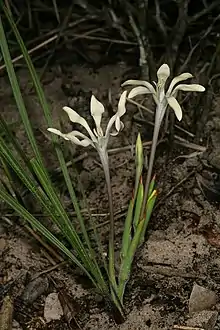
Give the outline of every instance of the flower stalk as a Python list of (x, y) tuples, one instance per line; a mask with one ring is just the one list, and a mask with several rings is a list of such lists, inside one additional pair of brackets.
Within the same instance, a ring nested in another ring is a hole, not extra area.
[[(142, 205), (140, 216), (141, 220), (144, 216), (145, 211), (145, 206), (147, 202), (147, 200), (149, 196), (149, 187), (151, 182), (153, 169), (154, 162), (156, 151), (156, 150), (158, 139), (160, 129), (160, 125), (155, 125), (154, 127), (152, 143), (149, 161), (148, 167), (147, 178), (146, 176), (145, 186), (144, 190), (145, 192)], [(160, 111), (158, 108), (156, 111), (156, 113), (160, 113)], [(158, 104), (156, 108), (160, 107), (162, 105)]]
[(182, 118), (182, 110), (180, 105), (177, 100), (178, 91), (184, 91), (201, 92), (206, 91), (204, 87), (198, 84), (181, 84), (177, 85), (180, 81), (186, 80), (193, 77), (191, 73), (184, 73), (172, 79), (172, 80), (167, 91), (165, 91), (165, 86), (168, 79), (170, 75), (170, 67), (166, 64), (164, 64), (158, 69), (157, 74), (158, 82), (156, 83), (154, 82), (155, 87), (147, 81), (129, 80), (123, 83), (122, 86), (133, 85), (137, 86), (132, 89), (128, 95), (128, 98), (132, 98), (139, 95), (152, 94), (154, 100), (156, 104), (155, 124), (154, 127), (153, 138), (149, 162), (148, 167), (148, 171), (146, 180), (145, 185), (145, 189), (143, 201), (140, 218), (141, 219), (144, 217), (146, 209), (145, 208), (149, 195), (149, 188), (151, 180), (155, 156), (156, 149), (160, 128), (166, 111), (169, 105), (172, 108), (179, 122)]
[(107, 146), (111, 135), (116, 136), (124, 126), (120, 119), (126, 111), (125, 105), (127, 93), (125, 90), (119, 100), (117, 112), (111, 117), (108, 123), (104, 134), (101, 124), (102, 116), (104, 112), (104, 106), (93, 96), (91, 97), (90, 110), (96, 126), (93, 130), (88, 125), (87, 121), (72, 109), (68, 107), (63, 108), (72, 122), (80, 124), (87, 132), (89, 136), (87, 136), (83, 133), (78, 131), (73, 131), (69, 133), (63, 133), (57, 129), (53, 128), (48, 128), (48, 131), (60, 136), (66, 140), (68, 140), (75, 144), (85, 147), (90, 145), (97, 150), (104, 172), (107, 189), (109, 207), (110, 221), (108, 256), (109, 260), (107, 272), (109, 277), (111, 295), (113, 300), (119, 311), (123, 314), (121, 303), (117, 295), (117, 287), (115, 271), (115, 265), (114, 232), (115, 234), (113, 201), (108, 157)]
[(111, 183), (109, 166), (108, 155), (107, 151), (103, 152), (99, 152), (99, 156), (101, 161), (104, 172), (107, 188), (108, 199), (109, 207), (110, 224), (109, 235), (109, 245), (108, 249), (109, 267), (108, 272), (109, 270), (109, 277), (113, 290), (116, 291), (116, 286), (117, 286), (116, 282), (115, 273), (115, 260), (114, 239), (114, 214), (113, 203), (112, 190)]

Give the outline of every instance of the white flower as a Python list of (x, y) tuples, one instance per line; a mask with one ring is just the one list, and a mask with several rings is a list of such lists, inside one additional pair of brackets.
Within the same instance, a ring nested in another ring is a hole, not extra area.
[(176, 84), (182, 81), (194, 77), (189, 73), (185, 73), (181, 74), (173, 79), (170, 84), (166, 93), (165, 86), (166, 82), (170, 75), (170, 70), (168, 64), (163, 64), (157, 71), (158, 82), (154, 83), (156, 87), (154, 89), (153, 85), (146, 81), (136, 80), (129, 80), (123, 83), (122, 86), (133, 85), (139, 85), (133, 88), (128, 95), (128, 98), (132, 98), (138, 95), (147, 94), (152, 94), (154, 100), (157, 105), (157, 109), (156, 116), (161, 124), (162, 120), (166, 109), (168, 104), (174, 111), (176, 116), (179, 121), (182, 119), (182, 110), (176, 98), (179, 90), (184, 91), (191, 91), (202, 92), (206, 90), (202, 85), (196, 84), (180, 84), (176, 86)]
[[(119, 100), (117, 112), (111, 117), (108, 123), (105, 134), (103, 132), (101, 125), (102, 114), (104, 113), (104, 105), (100, 102), (92, 95), (90, 103), (90, 110), (96, 126), (94, 130), (92, 131), (87, 122), (87, 121), (71, 108), (66, 106), (62, 109), (68, 114), (70, 120), (74, 123), (78, 123), (84, 127), (89, 135), (89, 137), (82, 133), (78, 131), (73, 131), (69, 133), (63, 133), (57, 129), (53, 128), (48, 128), (48, 132), (49, 131), (62, 137), (66, 140), (69, 140), (75, 144), (80, 145), (85, 147), (91, 145), (95, 148), (100, 152), (106, 152), (108, 142), (110, 135), (114, 136), (118, 134), (120, 130), (122, 130), (124, 126), (120, 119), (124, 115), (126, 111), (125, 105), (127, 93), (128, 92), (124, 91), (121, 96)], [(115, 126), (115, 130), (113, 133), (112, 131), (113, 124)]]

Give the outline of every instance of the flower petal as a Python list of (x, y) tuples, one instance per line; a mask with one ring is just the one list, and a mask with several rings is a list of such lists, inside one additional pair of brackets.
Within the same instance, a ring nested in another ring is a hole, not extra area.
[[(114, 114), (110, 119), (107, 126), (105, 134), (105, 137), (108, 138), (110, 134), (110, 132), (114, 123), (115, 123), (118, 117), (119, 123), (118, 125), (117, 123), (117, 128), (116, 127), (117, 133), (118, 133), (120, 129), (119, 125), (120, 125), (120, 120), (118, 116), (116, 115), (118, 114)], [(117, 129), (118, 127), (119, 129)], [(116, 133), (115, 135), (117, 135)]]
[(111, 134), (112, 135), (114, 136), (118, 134), (118, 133), (124, 126), (122, 122), (120, 121), (120, 117), (124, 115), (126, 111), (126, 109), (125, 105), (126, 101), (127, 91), (124, 91), (121, 95), (118, 104), (118, 109), (117, 111), (110, 119), (107, 126), (105, 135), (107, 138), (110, 134), (110, 133), (112, 127), (115, 122), (115, 124), (116, 132), (112, 133)]
[(57, 135), (62, 137), (66, 140), (70, 140), (65, 136), (65, 133), (64, 135), (61, 131), (57, 130), (59, 129), (51, 128), (46, 129), (50, 132), (51, 132)]
[(90, 136), (93, 141), (96, 141), (96, 138), (93, 133), (85, 119), (79, 115), (79, 114), (69, 107), (67, 106), (63, 107), (63, 109), (68, 115), (70, 120), (71, 121), (74, 123), (77, 123), (81, 125), (86, 129)]
[(181, 121), (182, 117), (182, 110), (178, 102), (175, 97), (171, 96), (172, 97), (168, 97), (167, 100), (168, 103), (171, 108), (173, 109), (178, 120)]
[(178, 90), (185, 91), (200, 92), (204, 92), (205, 90), (205, 89), (202, 85), (196, 84), (180, 84), (173, 90), (172, 94), (175, 94)]
[[(124, 127), (124, 123), (122, 121), (121, 122), (119, 118), (116, 118), (115, 125), (115, 127), (118, 127), (109, 134), (112, 136), (117, 136), (119, 133), (119, 131), (122, 131)], [(118, 124), (117, 122), (118, 120)]]
[(103, 136), (103, 132), (101, 127), (101, 123), (102, 115), (103, 114), (105, 109), (104, 108), (103, 104), (99, 101), (98, 101), (94, 95), (92, 95), (90, 103), (90, 108), (91, 114), (95, 122), (96, 128), (96, 133), (97, 131), (98, 135)]
[(137, 86), (139, 87), (134, 87), (129, 93), (128, 98), (132, 98), (138, 95), (149, 94), (153, 93), (147, 88), (143, 86)]
[(177, 83), (181, 81), (186, 80), (193, 77), (193, 75), (189, 73), (183, 73), (177, 76), (178, 77), (173, 78), (171, 82), (168, 90), (166, 95), (169, 96), (170, 96), (174, 87)]
[(128, 80), (126, 81), (121, 85), (122, 87), (130, 85), (137, 85), (147, 87), (145, 88), (149, 89), (150, 93), (155, 94), (156, 94), (155, 88), (148, 82), (147, 81), (139, 80)]
[[(55, 134), (60, 136), (66, 140), (68, 140), (74, 143), (75, 144), (86, 147), (86, 146), (91, 145), (93, 145), (94, 147), (92, 140), (91, 140), (82, 133), (77, 131), (73, 131), (69, 133), (65, 134), (56, 129), (52, 128), (48, 128), (47, 130)], [(77, 138), (80, 137), (84, 139), (80, 140)]]
[(119, 100), (118, 105), (117, 115), (120, 117), (124, 115), (126, 111), (126, 106), (125, 108), (127, 93), (127, 91), (124, 91), (121, 95)]
[[(95, 146), (92, 140), (82, 133), (78, 131), (73, 131), (71, 132), (66, 134), (66, 135), (72, 142), (81, 146), (88, 147), (86, 146), (92, 145), (94, 148)], [(81, 141), (78, 137), (82, 138)]]
[(115, 125), (116, 131), (119, 132), (122, 128), (123, 127), (124, 127), (123, 123), (120, 121), (120, 117), (118, 116), (116, 116)]
[(164, 64), (158, 69), (157, 74), (158, 80), (158, 84), (161, 88), (162, 87), (165, 85), (166, 81), (170, 75), (170, 69), (168, 65), (167, 64)]

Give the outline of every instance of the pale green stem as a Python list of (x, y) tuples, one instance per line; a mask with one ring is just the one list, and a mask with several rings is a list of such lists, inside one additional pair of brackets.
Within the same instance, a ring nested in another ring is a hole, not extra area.
[(109, 164), (107, 151), (106, 150), (99, 151), (99, 154), (100, 158), (103, 168), (105, 176), (106, 184), (107, 184), (108, 200), (109, 204), (110, 222), (109, 243), (109, 277), (115, 293), (116, 290), (116, 286), (115, 271), (115, 261), (114, 240), (114, 219), (113, 204), (112, 191), (110, 177)]
[(146, 210), (146, 206), (148, 198), (149, 188), (152, 176), (152, 172), (154, 163), (155, 155), (160, 127), (165, 113), (166, 107), (167, 105), (162, 102), (157, 105), (155, 120), (155, 121), (152, 144), (149, 162), (147, 176), (145, 184), (144, 195), (141, 211), (140, 215), (140, 219), (143, 219)]

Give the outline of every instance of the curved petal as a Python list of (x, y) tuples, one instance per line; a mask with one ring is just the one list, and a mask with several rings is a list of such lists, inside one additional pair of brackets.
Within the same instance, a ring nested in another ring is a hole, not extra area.
[(129, 93), (128, 98), (132, 98), (138, 95), (149, 94), (153, 93), (147, 88), (143, 86), (137, 86), (139, 87), (134, 87)]
[(118, 105), (117, 115), (120, 117), (124, 115), (126, 111), (126, 106), (125, 108), (127, 93), (127, 91), (124, 91), (121, 95), (119, 100)]
[(173, 109), (176, 116), (179, 121), (181, 121), (182, 117), (182, 110), (177, 100), (172, 96), (170, 97), (168, 97), (167, 100), (168, 103), (171, 108)]
[(92, 95), (90, 103), (90, 108), (91, 114), (95, 122), (96, 127), (96, 131), (98, 135), (103, 136), (103, 132), (101, 127), (101, 123), (102, 115), (103, 114), (105, 109), (104, 108), (103, 104), (99, 101), (98, 101), (94, 95)]
[(70, 121), (74, 122), (72, 123), (77, 123), (81, 125), (86, 129), (90, 136), (93, 141), (97, 140), (96, 139), (93, 133), (85, 119), (79, 115), (79, 114), (69, 107), (65, 106), (64, 108), (63, 106), (63, 110), (68, 114)]
[(120, 118), (117, 118), (116, 121), (118, 120), (117, 128), (118, 126), (119, 128), (119, 130), (116, 128), (116, 130), (114, 130), (109, 134), (112, 136), (116, 136), (120, 133), (118, 132), (122, 130), (123, 130), (124, 126), (123, 122), (118, 119)]
[(176, 87), (175, 88), (172, 93), (173, 94), (177, 92), (179, 90), (183, 91), (200, 92), (204, 92), (205, 90), (205, 89), (202, 85), (196, 84), (181, 84)]
[[(74, 143), (82, 146), (86, 147), (90, 145), (92, 145), (94, 148), (95, 146), (92, 140), (82, 133), (78, 131), (73, 131), (64, 135), (66, 136), (66, 137)], [(80, 138), (82, 139), (79, 139)]]
[(117, 116), (116, 114), (112, 116), (109, 121), (106, 129), (105, 136), (107, 138), (109, 137), (111, 129), (116, 120)]
[(111, 133), (113, 136), (117, 135), (120, 130), (124, 127), (123, 123), (120, 121), (120, 117), (121, 117), (125, 114), (126, 110), (125, 104), (126, 102), (127, 91), (124, 91), (121, 95), (118, 104), (118, 109), (116, 113), (111, 117), (108, 123), (106, 130), (105, 137), (107, 137), (111, 134), (110, 133), (112, 127), (115, 122), (116, 133)]
[(147, 81), (139, 80), (128, 80), (126, 81), (121, 85), (122, 87), (130, 85), (137, 85), (147, 87), (145, 88), (149, 89), (150, 93), (155, 94), (156, 94), (155, 88), (148, 82)]
[[(86, 146), (91, 145), (95, 146), (94, 145), (92, 141), (82, 133), (77, 131), (73, 131), (69, 133), (65, 134), (56, 129), (52, 128), (48, 128), (47, 130), (59, 136), (60, 136), (66, 140), (68, 140), (74, 143), (75, 144), (86, 147)], [(79, 140), (78, 137), (82, 138), (82, 140)]]
[(178, 77), (173, 78), (171, 82), (168, 90), (166, 95), (169, 96), (170, 96), (174, 87), (177, 83), (181, 81), (186, 80), (193, 77), (193, 75), (189, 73), (183, 73), (177, 76)]
[(158, 86), (163, 87), (165, 84), (167, 80), (170, 75), (170, 69), (168, 65), (167, 64), (163, 64), (158, 70), (157, 72), (158, 82)]
[(115, 125), (116, 131), (118, 132), (123, 129), (124, 125), (120, 119), (120, 117), (118, 116), (116, 116)]
[(57, 130), (59, 129), (51, 128), (46, 129), (50, 132), (62, 137), (66, 140), (70, 140), (65, 136), (65, 133), (64, 135), (61, 131)]

